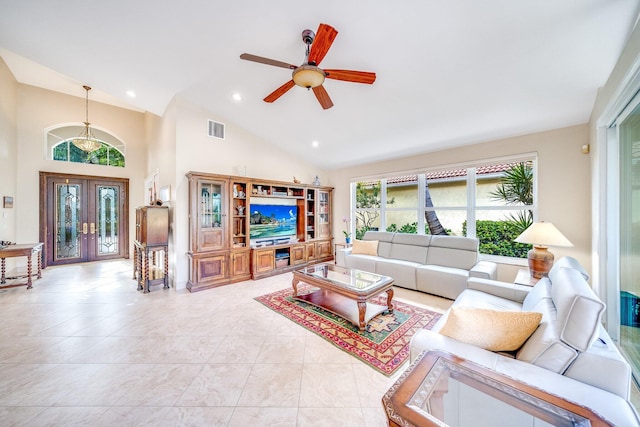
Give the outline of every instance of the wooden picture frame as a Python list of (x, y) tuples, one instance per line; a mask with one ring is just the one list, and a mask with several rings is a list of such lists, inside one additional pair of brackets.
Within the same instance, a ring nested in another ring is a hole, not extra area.
[(13, 197), (9, 196), (3, 196), (3, 208), (13, 208)]

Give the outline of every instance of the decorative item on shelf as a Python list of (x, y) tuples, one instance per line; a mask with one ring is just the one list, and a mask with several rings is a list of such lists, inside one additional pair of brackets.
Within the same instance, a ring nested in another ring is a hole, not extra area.
[(320, 186), (321, 184), (318, 176), (316, 174), (313, 184), (315, 186)]
[(554, 262), (554, 254), (548, 251), (548, 246), (553, 246), (572, 247), (573, 245), (552, 223), (538, 222), (530, 226), (515, 239), (516, 242), (528, 244), (532, 244), (533, 248), (528, 253), (528, 264), (531, 276), (538, 279), (547, 276)]
[(8, 241), (0, 240), (0, 249), (4, 248), (10, 245), (14, 245), (16, 243)]
[(236, 208), (238, 212), (238, 215), (244, 215), (244, 213), (245, 207), (241, 205), (238, 205)]
[(246, 196), (245, 192), (243, 191), (239, 191), (238, 193), (238, 197), (241, 198), (245, 198)]
[(233, 187), (233, 197), (235, 198), (239, 197), (239, 193), (238, 186), (236, 183)]
[(86, 92), (86, 100), (85, 104), (86, 108), (86, 118), (84, 123), (85, 127), (79, 136), (73, 139), (72, 138), (72, 143), (77, 147), (87, 153), (90, 153), (99, 149), (102, 147), (102, 143), (95, 137), (90, 127), (88, 116), (88, 95), (91, 87), (85, 85), (83, 87)]
[(293, 177), (293, 181), (295, 184), (299, 184), (302, 182), (294, 176)]

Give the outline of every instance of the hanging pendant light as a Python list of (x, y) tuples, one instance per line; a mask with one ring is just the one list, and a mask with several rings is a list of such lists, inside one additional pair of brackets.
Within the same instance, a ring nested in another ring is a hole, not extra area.
[(102, 147), (102, 143), (96, 139), (90, 127), (88, 116), (88, 95), (91, 87), (85, 85), (83, 87), (86, 92), (86, 119), (84, 123), (85, 127), (79, 136), (73, 139), (72, 142), (75, 146), (88, 153), (90, 153), (99, 149)]

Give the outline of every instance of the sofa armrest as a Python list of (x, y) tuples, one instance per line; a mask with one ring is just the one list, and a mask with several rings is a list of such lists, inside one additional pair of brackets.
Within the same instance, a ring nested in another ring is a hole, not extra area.
[(474, 277), (486, 279), (490, 279), (495, 280), (497, 276), (497, 264), (493, 262), (487, 261), (480, 261), (472, 267), (469, 273), (469, 277)]
[(480, 291), (516, 302), (522, 303), (532, 288), (528, 286), (486, 279), (471, 277), (469, 277), (467, 281), (467, 288)]
[(352, 250), (351, 246), (348, 248), (342, 248), (337, 250), (336, 253), (336, 263), (337, 265), (342, 267), (346, 267), (346, 256), (350, 254)]

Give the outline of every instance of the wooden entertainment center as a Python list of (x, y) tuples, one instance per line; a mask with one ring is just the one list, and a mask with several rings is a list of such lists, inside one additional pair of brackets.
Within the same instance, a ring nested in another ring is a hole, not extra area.
[[(187, 288), (193, 292), (240, 281), (265, 277), (289, 271), (314, 263), (333, 260), (331, 230), (332, 188), (244, 177), (194, 172), (188, 172), (187, 176), (189, 184), (189, 277)], [(291, 215), (288, 223), (273, 217), (266, 219), (258, 212), (259, 207), (268, 204), (281, 207)], [(272, 222), (273, 226), (265, 225), (263, 229), (289, 229), (288, 235), (282, 236), (275, 232), (261, 237), (258, 222)]]

